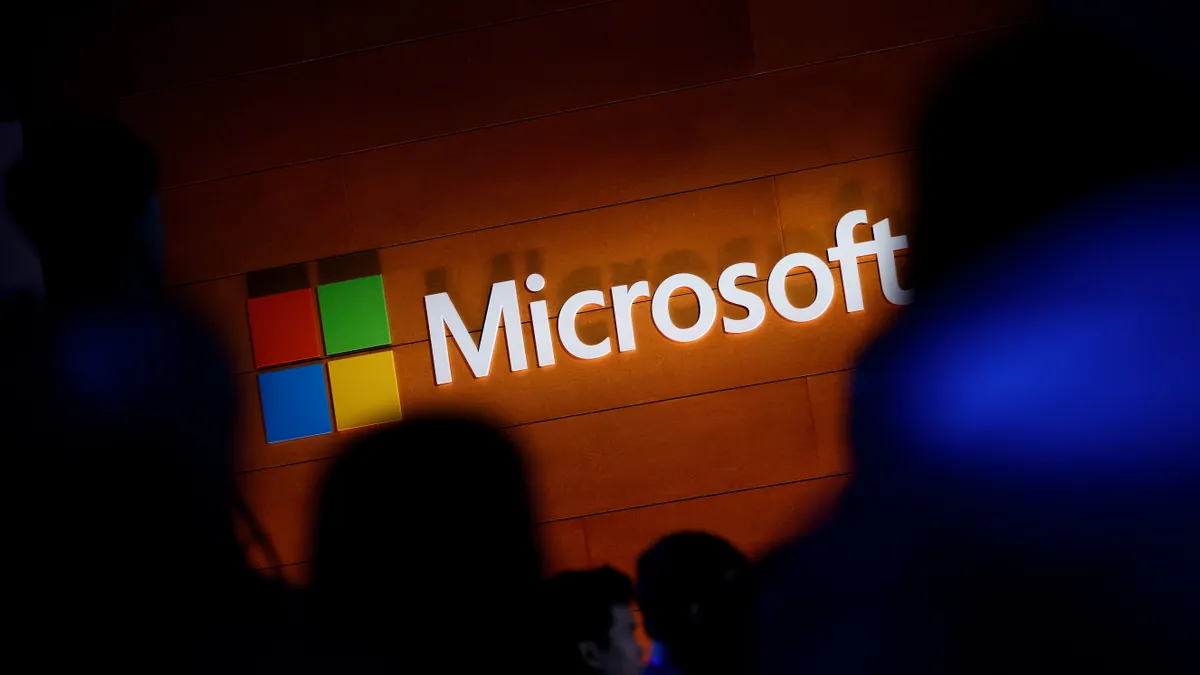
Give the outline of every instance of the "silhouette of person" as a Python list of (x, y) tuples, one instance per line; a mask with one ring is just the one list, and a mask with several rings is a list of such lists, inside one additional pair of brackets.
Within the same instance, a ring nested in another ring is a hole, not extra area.
[(9, 210), (37, 251), (43, 273), (45, 302), (55, 308), (83, 307), (120, 301), (155, 298), (162, 288), (162, 254), (155, 193), (159, 172), (153, 149), (122, 126), (104, 119), (80, 119), (47, 126), (28, 138), (23, 154), (7, 174), (7, 201)]
[(9, 369), (13, 406), (4, 406), (6, 418), (23, 431), (11, 465), (22, 479), (7, 492), (13, 549), (37, 554), (16, 561), (17, 576), (29, 582), (16, 589), (11, 605), (23, 615), (21, 648), (31, 650), (42, 665), (66, 668), (118, 662), (123, 669), (193, 672), (258, 668), (261, 652), (282, 632), (284, 589), (261, 579), (244, 562), (243, 535), (264, 546), (262, 534), (244, 510), (233, 480), (234, 389), (225, 356), (212, 337), (189, 317), (160, 300), (161, 281), (151, 235), (155, 161), (149, 149), (109, 122), (87, 121), (63, 125), (31, 142), (7, 180), (9, 207), (36, 246), (42, 262), (48, 311), (13, 315), (3, 342), (15, 366)]
[(916, 289), (941, 283), (951, 274), (970, 266), (974, 257), (1006, 243), (1060, 208), (1141, 175), (1183, 166), (1200, 155), (1200, 131), (1194, 121), (1200, 112), (1200, 89), (1177, 73), (1152, 68), (1136, 53), (1089, 33), (1056, 29), (1025, 35), (966, 62), (934, 97), (917, 132), (916, 199), (910, 278)]
[(766, 562), (755, 630), (756, 673), (886, 673), (1195, 672), (1200, 656), (1195, 644), (1200, 590), (1189, 570), (1200, 567), (1200, 550), (1190, 533), (1200, 522), (1194, 415), (1197, 327), (1187, 259), (1198, 243), (1199, 212), (1194, 89), (1172, 88), (1170, 77), (1145, 68), (1120, 50), (1083, 36), (1053, 32), (1031, 36), (968, 65), (933, 103), (918, 151), (918, 210), (912, 270), (919, 299), (861, 359), (853, 386), (852, 427), (856, 474), (834, 518), (814, 536), (785, 547)]
[(683, 675), (742, 672), (744, 661), (746, 611), (751, 588), (750, 565), (746, 557), (725, 540), (707, 533), (697, 532), (680, 532), (663, 538), (640, 556), (637, 565), (637, 598), (643, 614), (646, 631), (653, 641), (651, 661), (645, 672), (656, 675), (676, 673)]
[(594, 569), (562, 572), (547, 581), (543, 593), (543, 622), (546, 627), (547, 655), (552, 667), (547, 670), (562, 675), (582, 674), (637, 675), (642, 667), (642, 649), (635, 637), (636, 621), (632, 607), (633, 585), (628, 576), (608, 566)]
[(498, 430), (481, 421), (448, 416), (409, 419), (366, 437), (335, 459), (324, 482), (317, 521), (310, 596), (311, 623), (319, 653), (313, 658), (324, 669), (387, 673), (440, 659), (457, 672), (479, 672), (499, 667), (534, 670), (538, 656), (533, 635), (540, 570), (523, 464), (515, 447)]
[(224, 356), (207, 334), (181, 317), (155, 309), (129, 307), (67, 316), (42, 330), (42, 344), (21, 356), (32, 363), (17, 386), (30, 397), (18, 423), (38, 440), (15, 461), (22, 479), (12, 495), (20, 500), (8, 513), (16, 522), (11, 532), (22, 550), (38, 554), (19, 563), (23, 578), (42, 582), (19, 590), (24, 627), (44, 651), (38, 662), (67, 666), (101, 662), (122, 663), (124, 668), (202, 672), (254, 667), (253, 656), (276, 636), (282, 617), (283, 590), (260, 579), (246, 564), (238, 529), (240, 505), (233, 478), (231, 438), (234, 419), (233, 391)]
[[(0, 183), (0, 311), (6, 314), (19, 312), (29, 314), (40, 300), (42, 286), (42, 275), (36, 252), (22, 230), (10, 217), (7, 205), (7, 186), (5, 181)], [(0, 175), (6, 176), (10, 168), (20, 158), (22, 142), (22, 126), (19, 121), (6, 114), (5, 93), (0, 86)]]

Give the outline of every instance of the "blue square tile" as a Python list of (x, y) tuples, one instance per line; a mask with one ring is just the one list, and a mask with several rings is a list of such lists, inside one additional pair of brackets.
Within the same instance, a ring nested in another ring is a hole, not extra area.
[(268, 442), (273, 443), (331, 433), (332, 425), (323, 364), (305, 366), (259, 374), (259, 386), (265, 428)]

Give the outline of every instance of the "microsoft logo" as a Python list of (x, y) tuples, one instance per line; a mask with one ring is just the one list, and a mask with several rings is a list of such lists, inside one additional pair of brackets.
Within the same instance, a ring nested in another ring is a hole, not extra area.
[(268, 443), (275, 443), (339, 431), (398, 420), (401, 413), (382, 276), (374, 275), (319, 286), (267, 295), (246, 301), (255, 365), (260, 369), (385, 347), (379, 351), (360, 353), (317, 363), (261, 372), (258, 379), (263, 419)]
[[(347, 278), (339, 273), (335, 282), (254, 297), (247, 302), (255, 364), (258, 370), (336, 356), (329, 361), (260, 372), (258, 378), (266, 437), (273, 443), (399, 420), (401, 412), (382, 275), (359, 268)], [(681, 344), (700, 340), (717, 326), (719, 301), (744, 309), (745, 318), (720, 317), (723, 334), (751, 333), (765, 322), (768, 304), (785, 322), (806, 323), (818, 319), (832, 307), (836, 292), (834, 270), (821, 256), (797, 251), (778, 260), (762, 278), (755, 262), (737, 262), (722, 270), (714, 290), (709, 280), (686, 272), (668, 276), (653, 292), (648, 279), (604, 289), (583, 289), (564, 300), (557, 317), (558, 346), (575, 359), (591, 360), (636, 350), (633, 305), (643, 298), (649, 300), (651, 323), (664, 338)], [(493, 282), (481, 333), (476, 341), (447, 292), (423, 296), (435, 385), (452, 383), (450, 341), (454, 342), (474, 377), (488, 377), (500, 332), (504, 330), (510, 372), (529, 369), (516, 279)], [(859, 259), (873, 257), (884, 299), (895, 306), (911, 303), (913, 291), (901, 287), (896, 255), (908, 247), (907, 235), (893, 235), (887, 217), (870, 225), (871, 239), (855, 240), (855, 229), (870, 223), (865, 209), (846, 212), (835, 225), (835, 245), (825, 251), (829, 263), (838, 262), (846, 313), (865, 311)], [(529, 300), (528, 308), (538, 368), (555, 365), (555, 343), (546, 300)], [(581, 341), (575, 318), (587, 306), (611, 307), (615, 335), (592, 344)], [(691, 326), (677, 325), (668, 308), (672, 296), (683, 290), (695, 296), (699, 311)], [(816, 296), (801, 307), (794, 304), (787, 292), (788, 277), (799, 268), (811, 274)], [(546, 279), (536, 271), (525, 278), (524, 288), (534, 295), (546, 289)], [(766, 298), (739, 285), (739, 279), (765, 280)]]

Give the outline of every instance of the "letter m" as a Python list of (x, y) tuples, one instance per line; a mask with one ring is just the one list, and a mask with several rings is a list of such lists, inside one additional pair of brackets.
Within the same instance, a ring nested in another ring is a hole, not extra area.
[(488, 376), (500, 326), (503, 322), (511, 371), (521, 371), (527, 369), (527, 362), (515, 281), (510, 280), (493, 284), (487, 308), (485, 322), (478, 347), (474, 342), (448, 294), (442, 293), (424, 296), (436, 385), (450, 383), (452, 379), (449, 356), (447, 328), (476, 378)]

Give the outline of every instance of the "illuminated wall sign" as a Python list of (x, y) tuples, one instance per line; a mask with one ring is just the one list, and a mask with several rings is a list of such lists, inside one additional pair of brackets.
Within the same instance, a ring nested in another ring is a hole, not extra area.
[[(447, 292), (424, 296), (436, 384), (452, 382), (449, 342), (454, 340), (475, 377), (487, 377), (503, 320), (510, 371), (527, 370), (528, 359), (522, 331), (516, 280), (493, 283), (480, 340), (475, 343)], [(648, 280), (610, 288), (609, 294), (616, 327), (616, 350), (623, 353), (637, 348), (632, 322), (632, 304), (641, 298), (650, 298), (653, 325), (664, 337), (679, 343), (693, 342), (712, 330), (717, 320), (717, 299), (709, 284), (695, 274), (673, 274), (651, 292)], [(835, 228), (835, 246), (827, 250), (828, 261), (839, 262), (847, 312), (863, 311), (864, 306), (857, 262), (860, 257), (876, 255), (883, 294), (888, 302), (898, 305), (911, 303), (911, 291), (900, 288), (894, 254), (907, 247), (907, 236), (892, 236), (887, 218), (872, 225), (872, 240), (854, 242), (854, 227), (868, 223), (865, 209), (845, 213)], [(784, 320), (803, 323), (819, 318), (833, 303), (834, 277), (825, 260), (808, 253), (793, 253), (780, 260), (767, 276), (768, 298), (772, 307)], [(721, 329), (727, 333), (748, 333), (761, 325), (767, 316), (763, 300), (735, 285), (740, 278), (759, 278), (756, 264), (744, 261), (727, 267), (719, 277), (717, 290), (724, 300), (747, 310), (748, 316), (741, 319), (722, 318)], [(584, 290), (569, 297), (558, 314), (558, 338), (565, 352), (579, 359), (596, 359), (614, 352), (611, 337), (596, 344), (585, 344), (576, 333), (576, 316), (584, 307), (608, 307), (603, 290)], [(537, 366), (553, 365), (555, 356), (546, 301), (540, 300), (529, 303)], [(799, 267), (809, 270), (816, 281), (816, 299), (806, 307), (795, 307), (788, 299), (784, 285), (788, 274)], [(675, 326), (667, 309), (670, 296), (681, 288), (695, 294), (699, 305), (699, 319), (691, 326)], [(546, 282), (540, 274), (528, 275), (524, 284), (531, 293), (543, 290)]]
[[(394, 421), (402, 415), (382, 276), (375, 275), (250, 299), (246, 304), (258, 382), (266, 441), (277, 443)], [(746, 318), (720, 318), (720, 329), (726, 333), (749, 333), (767, 320), (766, 301), (735, 284), (740, 280), (760, 278), (756, 264), (742, 261), (726, 268), (720, 275), (715, 293), (706, 280), (689, 273), (674, 274), (652, 289), (648, 281), (611, 287), (607, 295), (600, 289), (584, 290), (569, 297), (558, 312), (557, 341), (568, 355), (581, 359), (595, 359), (638, 348), (632, 318), (633, 303), (649, 298), (654, 328), (666, 338), (679, 343), (694, 342), (717, 328), (717, 296), (746, 310)], [(527, 370), (531, 356), (539, 368), (556, 363), (556, 348), (546, 300), (530, 302), (534, 354), (528, 354), (522, 330), (516, 280), (493, 283), (481, 336), (476, 343), (447, 293), (424, 296), (436, 384), (451, 383), (450, 343), (453, 339), (475, 377), (487, 377), (503, 323), (510, 371)], [(906, 236), (892, 236), (887, 218), (873, 225), (870, 241), (854, 242), (854, 228), (868, 223), (866, 212), (860, 209), (843, 215), (835, 229), (835, 246), (827, 250), (828, 261), (839, 261), (847, 312), (864, 310), (857, 259), (875, 255), (885, 300), (900, 306), (911, 302), (911, 293), (898, 285), (895, 252), (908, 247)], [(833, 274), (825, 261), (810, 253), (793, 253), (778, 261), (767, 276), (767, 301), (783, 320), (802, 323), (819, 318), (831, 306), (835, 292)], [(593, 345), (583, 342), (576, 331), (577, 314), (589, 307), (612, 307), (616, 333)], [(794, 306), (787, 297), (785, 285), (788, 274), (800, 267), (813, 273), (817, 297), (805, 307)], [(670, 295), (681, 290), (692, 293), (699, 303), (698, 319), (689, 326), (677, 326), (668, 312)], [(537, 273), (523, 280), (530, 293), (544, 290), (547, 281)]]

